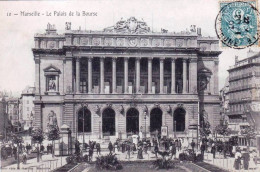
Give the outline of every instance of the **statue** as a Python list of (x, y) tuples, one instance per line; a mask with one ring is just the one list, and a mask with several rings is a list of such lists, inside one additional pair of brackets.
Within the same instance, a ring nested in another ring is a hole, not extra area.
[(48, 127), (53, 126), (58, 126), (57, 121), (56, 112), (55, 114), (53, 110), (52, 109), (48, 115), (48, 121), (47, 125)]
[(203, 75), (198, 78), (200, 78), (199, 81), (199, 85), (200, 91), (204, 91), (206, 89), (209, 82), (209, 80), (207, 76), (205, 75)]
[(196, 25), (191, 25), (190, 28), (191, 33), (192, 32), (196, 32)]
[(65, 25), (66, 25), (65, 30), (71, 30), (71, 22), (66, 22)]
[(52, 91), (50, 90), (55, 91), (56, 89), (56, 85), (53, 79), (51, 78), (50, 77), (49, 84), (49, 90)]

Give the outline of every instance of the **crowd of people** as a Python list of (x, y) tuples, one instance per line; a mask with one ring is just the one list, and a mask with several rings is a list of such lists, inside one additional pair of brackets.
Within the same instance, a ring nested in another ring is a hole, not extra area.
[[(16, 161), (18, 157), (18, 155), (21, 156), (21, 161), (24, 163), (26, 163), (28, 158), (28, 155), (32, 153), (32, 152), (36, 152), (39, 151), (39, 158), (41, 159), (42, 155), (45, 153), (45, 149), (44, 145), (41, 145), (39, 149), (38, 146), (35, 146), (34, 149), (35, 147), (34, 151), (33, 148), (34, 147), (30, 145), (32, 144), (19, 144), (19, 150), (17, 144), (5, 143), (1, 146), (1, 159), (4, 160), (8, 160), (6, 159), (11, 158), (13, 157)], [(52, 144), (48, 144), (47, 149), (47, 154), (52, 153), (53, 149), (53, 148)]]

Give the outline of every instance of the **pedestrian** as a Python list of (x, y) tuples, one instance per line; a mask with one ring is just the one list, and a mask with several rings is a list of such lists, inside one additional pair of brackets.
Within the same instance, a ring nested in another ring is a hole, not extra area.
[(23, 164), (26, 164), (27, 160), (27, 152), (25, 150), (22, 155), (22, 160)]
[(13, 154), (16, 161), (17, 159), (17, 147), (14, 146), (13, 149)]
[(27, 143), (26, 147), (27, 155), (29, 151), (29, 145)]
[(195, 144), (194, 140), (192, 139), (191, 145), (192, 149), (193, 153), (194, 152)]
[(178, 145), (178, 151), (180, 151), (182, 147), (182, 144), (180, 139), (179, 138)]
[(170, 151), (171, 149), (171, 160), (174, 155), (174, 158), (176, 158), (176, 147), (174, 142), (171, 146)]
[(42, 154), (44, 153), (44, 149), (45, 149), (44, 145), (41, 145), (40, 148), (40, 152), (41, 150)]
[(89, 149), (89, 160), (91, 163), (93, 155), (93, 150), (91, 146)]
[(245, 154), (244, 152), (242, 156), (243, 160), (244, 169), (247, 170), (249, 169), (249, 164), (250, 156), (248, 151), (247, 148)]
[(158, 144), (155, 144), (154, 148), (154, 152), (157, 159), (157, 154), (159, 150)]
[(212, 145), (211, 152), (213, 155), (213, 159), (215, 159), (216, 147), (214, 143)]
[(113, 148), (112, 142), (110, 140), (108, 147), (110, 154), (112, 154)]
[(3, 160), (7, 159), (7, 154), (6, 147), (4, 145), (1, 149), (1, 156)]
[(143, 159), (143, 150), (141, 145), (139, 145), (138, 150), (137, 159)]
[(101, 153), (101, 148), (100, 143), (96, 143), (97, 154), (100, 155)]
[(204, 158), (204, 154), (206, 147), (206, 145), (203, 141), (200, 148), (201, 149), (202, 161)]
[(250, 158), (249, 165), (249, 169), (251, 169), (255, 170), (257, 167), (257, 162), (254, 161), (258, 159), (255, 159), (255, 157), (254, 150), (250, 152)]
[(241, 154), (239, 149), (238, 148), (235, 154), (234, 168), (237, 170), (240, 170), (241, 166)]
[(127, 160), (127, 157), (129, 161), (130, 157), (131, 148), (129, 143), (126, 143), (126, 154), (127, 152), (126, 157)]

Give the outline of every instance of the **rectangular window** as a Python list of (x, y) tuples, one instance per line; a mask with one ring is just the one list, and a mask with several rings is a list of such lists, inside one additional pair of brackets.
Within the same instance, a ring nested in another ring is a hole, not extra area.
[(87, 83), (86, 79), (81, 79), (80, 82), (80, 92), (83, 93), (87, 93)]

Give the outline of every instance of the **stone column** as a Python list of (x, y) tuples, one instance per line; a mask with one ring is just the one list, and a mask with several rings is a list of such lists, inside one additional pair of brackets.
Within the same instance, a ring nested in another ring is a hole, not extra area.
[(76, 93), (79, 93), (80, 91), (80, 59), (78, 56), (76, 59)]
[(140, 90), (140, 57), (137, 57), (136, 60), (136, 92), (137, 94)]
[(103, 94), (104, 92), (104, 58), (106, 57), (100, 57), (100, 93)]
[(172, 58), (171, 61), (171, 93), (174, 94), (176, 93), (175, 86), (175, 58)]
[(190, 68), (189, 72), (190, 70), (190, 76), (189, 74), (190, 80), (189, 78), (190, 84), (189, 84), (190, 86), (189, 93), (197, 94), (197, 59), (195, 58), (191, 58), (190, 61), (189, 70)]
[(160, 94), (164, 93), (164, 89), (163, 91), (164, 87), (164, 58), (161, 58), (160, 61)]
[(183, 93), (187, 93), (187, 60), (185, 59), (183, 59)]
[(116, 59), (114, 56), (112, 59), (112, 93), (116, 93)]
[(88, 60), (88, 93), (92, 93), (92, 57), (89, 57)]
[(127, 94), (128, 92), (128, 57), (126, 58), (125, 56), (124, 61), (124, 93)]
[(39, 58), (35, 58), (35, 92), (36, 94), (40, 94), (41, 93), (40, 90), (41, 85), (40, 84), (40, 80), (41, 82), (40, 77), (40, 58), (38, 57)]
[(148, 92), (149, 94), (152, 93), (152, 59), (150, 56), (148, 59)]

